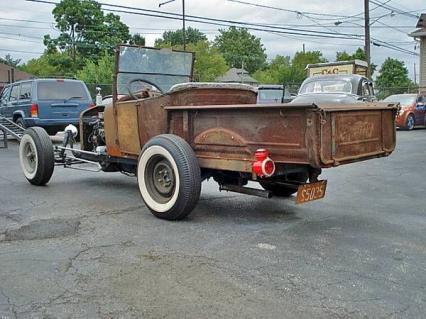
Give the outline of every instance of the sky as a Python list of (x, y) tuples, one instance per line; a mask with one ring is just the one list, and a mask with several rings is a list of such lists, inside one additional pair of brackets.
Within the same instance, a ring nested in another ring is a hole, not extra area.
[[(344, 1), (328, 0), (309, 0), (290, 1), (268, 0), (240, 0), (244, 3), (228, 0), (185, 0), (185, 13), (189, 15), (289, 28), (325, 32), (329, 35), (336, 36), (347, 33), (346, 39), (321, 38), (253, 30), (248, 31), (260, 38), (265, 48), (269, 60), (278, 54), (292, 56), (305, 46), (305, 50), (320, 50), (329, 61), (333, 61), (337, 51), (353, 52), (365, 44), (360, 37), (364, 35), (363, 0), (348, 0)], [(0, 0), (1, 5), (0, 18), (0, 57), (9, 53), (15, 58), (21, 58), (23, 62), (40, 55), (44, 49), (42, 39), (44, 34), (58, 35), (52, 15), (53, 5), (48, 4), (28, 2), (24, 0)], [(371, 34), (374, 43), (397, 47), (412, 52), (419, 53), (418, 45), (407, 34), (415, 30), (417, 20), (416, 15), (426, 12), (426, 0), (370, 0)], [(182, 27), (181, 21), (123, 13), (117, 13), (130, 28), (131, 33), (139, 33), (146, 38), (148, 46), (152, 46), (165, 30), (175, 30)], [(415, 66), (418, 81), (418, 71), (419, 57), (382, 46), (371, 45), (372, 62), (380, 66), (387, 57), (403, 60), (409, 71), (410, 77), (414, 80)], [(166, 4), (159, 8), (159, 4), (167, 0), (101, 0), (102, 3), (178, 13), (182, 14), (182, 1), (178, 0)], [(211, 41), (219, 34), (218, 29), (227, 27), (187, 21), (186, 25), (203, 31)], [(278, 8), (282, 10), (249, 5), (245, 3), (250, 3)], [(386, 6), (391, 6), (396, 10), (391, 10)]]

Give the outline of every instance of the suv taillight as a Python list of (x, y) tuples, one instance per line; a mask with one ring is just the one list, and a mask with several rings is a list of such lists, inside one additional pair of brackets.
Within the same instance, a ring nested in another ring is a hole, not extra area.
[(38, 117), (38, 104), (33, 103), (31, 106), (30, 113), (32, 118), (33, 117)]

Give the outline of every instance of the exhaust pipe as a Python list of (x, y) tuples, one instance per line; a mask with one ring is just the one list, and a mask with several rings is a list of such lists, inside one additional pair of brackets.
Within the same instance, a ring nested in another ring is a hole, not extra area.
[(220, 185), (219, 190), (222, 191), (222, 190), (239, 193), (243, 194), (256, 196), (264, 198), (270, 198), (272, 197), (272, 193), (270, 191), (252, 188), (239, 186), (235, 185)]

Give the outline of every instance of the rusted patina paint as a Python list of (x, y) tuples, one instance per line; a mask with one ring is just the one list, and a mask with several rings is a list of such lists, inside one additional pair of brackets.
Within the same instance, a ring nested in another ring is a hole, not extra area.
[(114, 152), (114, 156), (118, 156), (116, 149), (120, 149), (121, 155), (137, 157), (137, 153), (149, 139), (159, 134), (170, 133), (183, 137), (193, 148), (199, 160), (201, 167), (244, 172), (251, 172), (251, 164), (254, 160), (254, 152), (260, 148), (267, 148), (271, 157), (276, 163), (301, 164), (319, 168), (335, 166), (361, 160), (389, 155), (395, 149), (395, 106), (381, 103), (361, 103), (350, 105), (324, 105), (272, 104), (256, 105), (256, 94), (251, 90), (239, 88), (209, 87), (197, 88), (193, 86), (191, 88), (180, 90), (161, 96), (136, 101), (116, 102), (115, 108), (125, 107), (132, 109), (131, 113), (137, 116), (137, 124), (133, 121), (129, 121), (129, 125), (125, 125), (125, 118), (114, 121), (106, 117), (130, 115), (130, 113), (105, 110), (105, 123), (113, 129), (114, 123), (122, 123), (119, 127), (108, 131), (107, 140), (108, 152)]

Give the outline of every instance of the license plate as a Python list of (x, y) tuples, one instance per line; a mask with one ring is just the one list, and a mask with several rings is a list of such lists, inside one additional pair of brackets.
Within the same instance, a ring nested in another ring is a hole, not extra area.
[(326, 180), (316, 182), (302, 185), (301, 184), (298, 188), (296, 200), (296, 204), (299, 204), (319, 199), (323, 198), (325, 195), (326, 188), (327, 182)]

